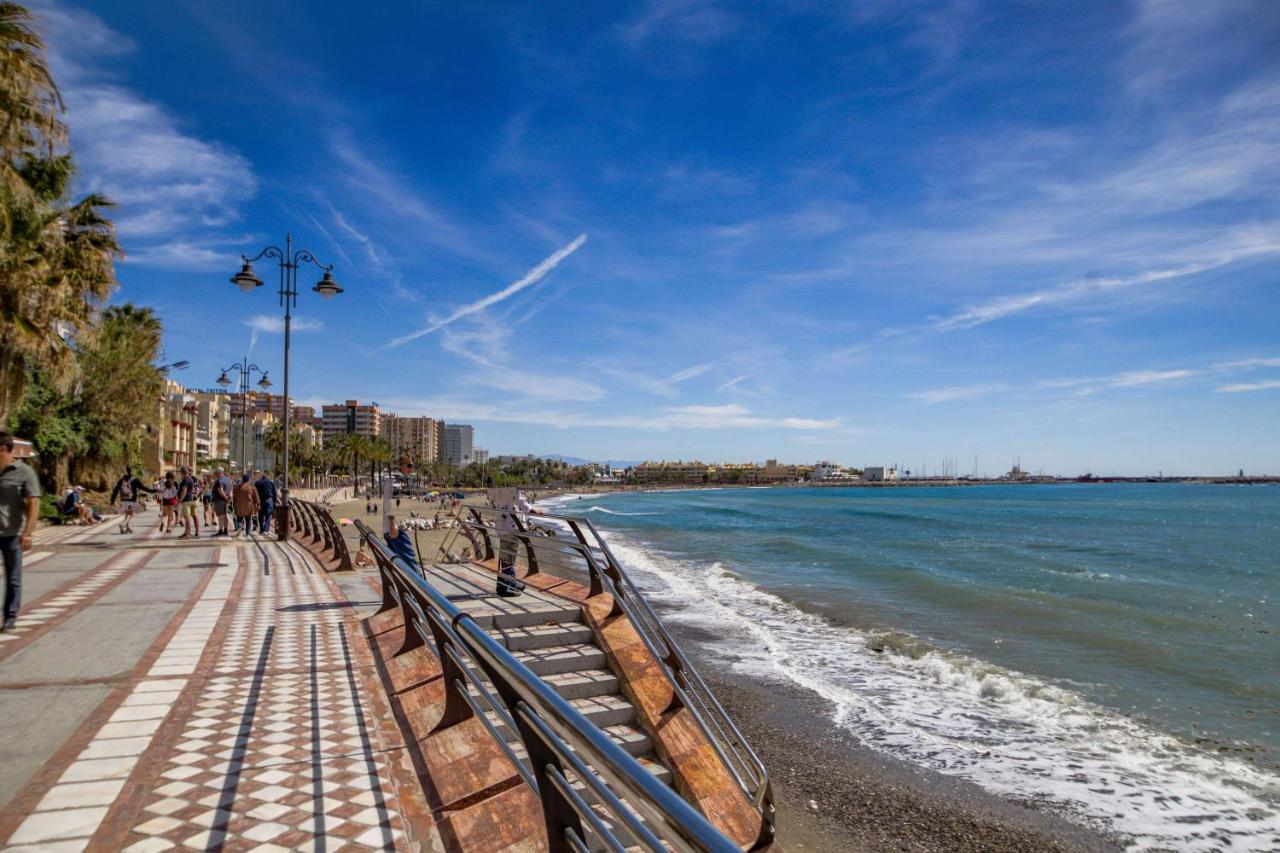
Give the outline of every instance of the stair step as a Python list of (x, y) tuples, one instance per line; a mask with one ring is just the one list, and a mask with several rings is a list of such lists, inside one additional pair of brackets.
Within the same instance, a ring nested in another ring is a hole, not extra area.
[[(633, 723), (635, 719), (635, 710), (633, 705), (621, 696), (613, 695), (570, 700), (570, 704), (597, 727), (603, 728), (616, 725)], [(487, 711), (486, 715), (504, 737), (514, 740), (514, 735), (503, 719), (495, 711)], [(469, 691), (473, 697), (480, 697), (479, 691), (472, 686)]]
[[(651, 738), (644, 732), (629, 726), (612, 726), (604, 729), (616, 743), (636, 758), (642, 766), (658, 779), (666, 784), (671, 784), (671, 771), (653, 757)], [(528, 766), (527, 754), (523, 743), (518, 740), (509, 742), (520, 761)]]
[(587, 644), (575, 644), (514, 652), (515, 656), (535, 673), (542, 676), (560, 673), (566, 673), (594, 669), (603, 669), (606, 665), (606, 658), (604, 652), (595, 646)]
[(590, 627), (581, 623), (552, 623), (526, 626), (493, 631), (492, 635), (509, 650), (519, 651), (583, 643), (590, 643), (593, 639), (593, 633)]
[(565, 699), (579, 699), (620, 693), (619, 680), (612, 672), (601, 669), (589, 669), (573, 672), (555, 673), (544, 676), (543, 680)]

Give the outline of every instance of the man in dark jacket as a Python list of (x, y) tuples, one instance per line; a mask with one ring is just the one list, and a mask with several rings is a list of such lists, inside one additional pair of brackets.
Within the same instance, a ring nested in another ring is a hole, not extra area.
[(258, 514), (259, 530), (265, 535), (269, 535), (277, 492), (274, 482), (267, 477), (265, 473), (261, 473), (259, 478), (254, 485), (259, 497), (259, 510)]
[(125, 473), (116, 483), (111, 494), (110, 503), (115, 504), (119, 498), (119, 506), (123, 513), (123, 519), (119, 526), (120, 533), (131, 533), (131, 521), (138, 508), (142, 492), (156, 493), (154, 489), (146, 487), (139, 478), (133, 475), (131, 468), (127, 467)]

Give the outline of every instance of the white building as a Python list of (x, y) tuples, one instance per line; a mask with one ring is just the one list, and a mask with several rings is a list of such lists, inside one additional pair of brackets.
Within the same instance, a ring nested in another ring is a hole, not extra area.
[(865, 467), (863, 470), (863, 479), (869, 482), (877, 482), (894, 481), (898, 480), (898, 470), (894, 467), (881, 467)]

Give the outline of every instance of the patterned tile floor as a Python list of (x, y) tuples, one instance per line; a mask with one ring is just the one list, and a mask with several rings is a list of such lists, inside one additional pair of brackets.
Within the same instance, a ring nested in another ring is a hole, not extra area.
[[(7, 841), (6, 849), (54, 851), (71, 850), (385, 850), (408, 849), (384, 748), (356, 665), (355, 639), (327, 580), (300, 548), (269, 541), (196, 540), (190, 547), (218, 546), (205, 587), (151, 665)], [(77, 599), (59, 597), (60, 606), (74, 606)]]

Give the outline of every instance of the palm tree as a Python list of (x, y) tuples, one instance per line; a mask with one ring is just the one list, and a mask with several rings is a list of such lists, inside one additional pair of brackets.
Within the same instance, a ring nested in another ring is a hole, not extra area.
[(14, 3), (0, 1), (0, 378), (0, 422), (21, 399), (32, 369), (41, 369), (48, 380), (65, 390), (74, 376), (73, 338), (88, 334), (115, 282), (113, 261), (122, 253), (104, 211), (111, 202), (94, 194), (72, 204), (66, 199), (75, 167), (70, 153), (59, 152), (67, 137), (61, 118), (62, 103), (47, 66), (42, 43), (26, 10)]

